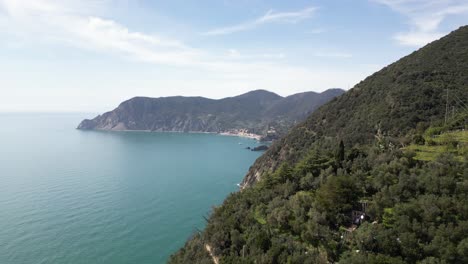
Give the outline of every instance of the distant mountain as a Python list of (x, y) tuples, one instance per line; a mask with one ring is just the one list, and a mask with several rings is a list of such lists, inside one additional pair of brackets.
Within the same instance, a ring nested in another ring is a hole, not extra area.
[(285, 133), (293, 125), (301, 121), (318, 107), (344, 92), (340, 89), (331, 89), (322, 93), (308, 92), (282, 97), (274, 93), (263, 90), (256, 90), (237, 96), (217, 100), (200, 97), (164, 97), (158, 98), (136, 97), (122, 103), (114, 110), (98, 116), (91, 120), (87, 119), (82, 121), (77, 128), (84, 130), (111, 130), (116, 131), (133, 130), (156, 131), (201, 132), (218, 132), (216, 133), (242, 131), (249, 133), (266, 136), (267, 139), (273, 139)]
[(320, 94), (313, 92), (307, 92), (295, 94), (287, 97), (279, 101), (270, 108), (266, 114), (267, 116), (272, 117), (279, 116), (288, 117), (294, 119), (304, 119), (312, 112), (313, 108), (310, 106), (319, 106), (330, 99), (338, 96), (343, 94), (343, 90), (339, 89), (330, 89)]

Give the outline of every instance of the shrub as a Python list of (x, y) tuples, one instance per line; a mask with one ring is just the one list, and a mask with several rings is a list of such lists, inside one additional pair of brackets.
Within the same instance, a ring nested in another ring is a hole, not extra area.
[(424, 145), (426, 141), (422, 135), (418, 134), (416, 135), (414, 135), (413, 138), (413, 143), (417, 144), (418, 145)]

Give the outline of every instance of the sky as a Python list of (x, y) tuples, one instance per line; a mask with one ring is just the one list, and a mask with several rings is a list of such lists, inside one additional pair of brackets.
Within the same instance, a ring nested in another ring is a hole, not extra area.
[(283, 96), (306, 91), (320, 92), (330, 88), (348, 89), (383, 67), (462, 26), (468, 24), (468, 0), (192, 0), (151, 1), (141, 0), (0, 0), (0, 112), (100, 112), (114, 109), (120, 102), (136, 96), (160, 97), (177, 95), (216, 98), (234, 96), (254, 89), (265, 89)]

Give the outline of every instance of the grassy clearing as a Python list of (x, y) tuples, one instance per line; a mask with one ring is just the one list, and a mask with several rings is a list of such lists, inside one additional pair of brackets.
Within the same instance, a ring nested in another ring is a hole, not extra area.
[(415, 159), (420, 160), (426, 161), (430, 161), (436, 159), (440, 154), (445, 153), (451, 153), (458, 157), (462, 161), (468, 154), (468, 131), (451, 131), (432, 138), (426, 138), (426, 145), (420, 145), (412, 144), (404, 149), (408, 151), (412, 151), (416, 153)]
[(417, 145), (413, 144), (405, 148), (405, 150), (412, 151), (416, 153), (415, 159), (420, 160), (429, 161), (433, 160), (438, 156), (443, 153), (449, 152), (453, 152), (446, 146), (437, 146)]
[(260, 212), (257, 207), (254, 213), (254, 217), (256, 221), (262, 225), (265, 225), (267, 223), (266, 219), (262, 216), (261, 212)]
[(441, 135), (434, 138), (434, 141), (440, 143), (449, 142), (452, 140), (458, 141), (459, 142), (463, 144), (468, 144), (468, 131), (456, 131), (452, 132), (449, 132), (441, 134)]

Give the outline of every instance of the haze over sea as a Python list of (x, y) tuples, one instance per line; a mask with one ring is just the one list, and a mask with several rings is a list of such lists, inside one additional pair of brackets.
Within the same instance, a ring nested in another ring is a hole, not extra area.
[(229, 193), (237, 190), (237, 184), (260, 153), (245, 150), (245, 146), (256, 146), (256, 141), (249, 139), (208, 134), (81, 131), (74, 129), (82, 119), (94, 116), (93, 114), (27, 114), (5, 113), (0, 115), (0, 263), (16, 264), (31, 263), (101, 263), (105, 264), (132, 263), (164, 263), (170, 254), (176, 251), (196, 229), (204, 226), (203, 216), (208, 214), (212, 206), (220, 204)]

